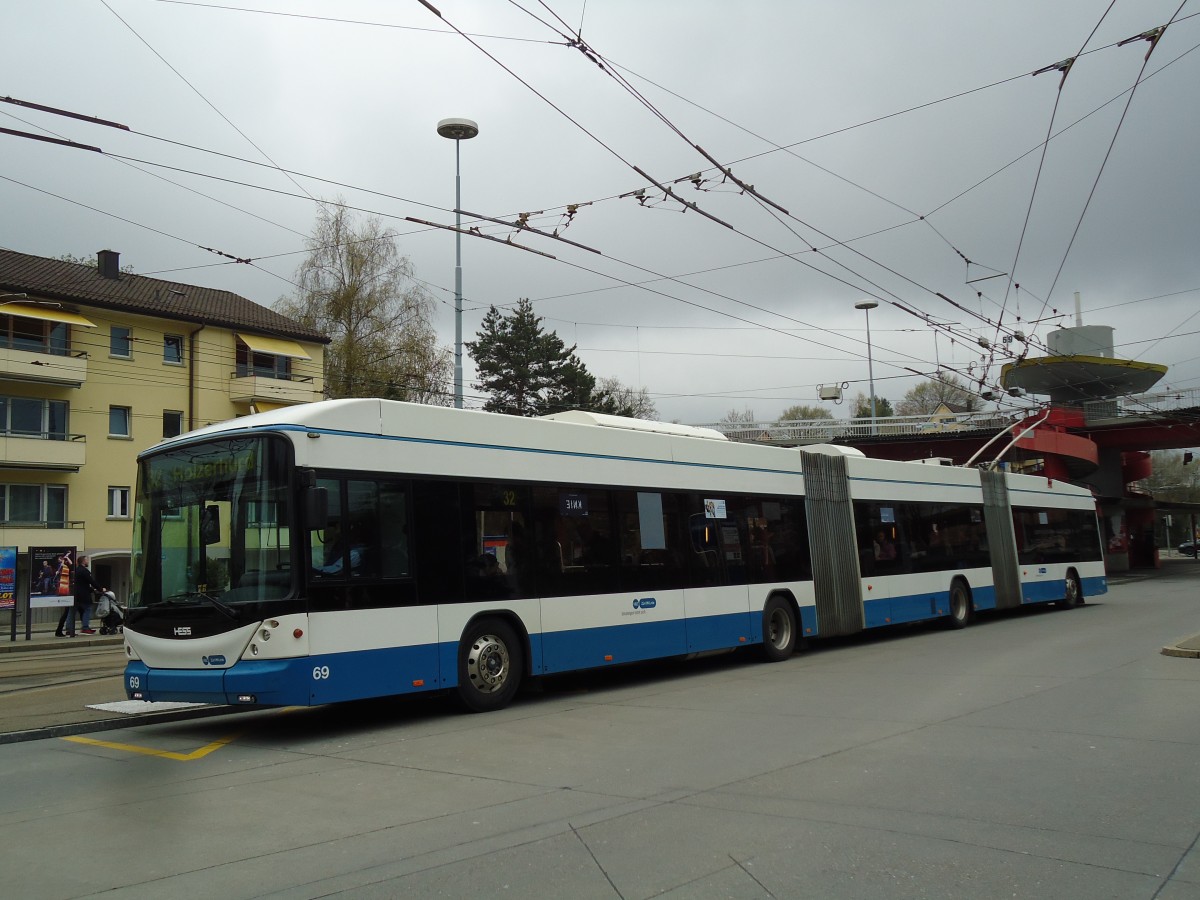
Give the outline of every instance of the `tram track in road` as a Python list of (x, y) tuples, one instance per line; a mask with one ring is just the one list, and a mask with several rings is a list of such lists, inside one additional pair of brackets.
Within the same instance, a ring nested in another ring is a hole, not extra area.
[(39, 647), (36, 652), (15, 652), (0, 654), (0, 744), (14, 743), (105, 731), (219, 715), (234, 711), (227, 707), (212, 707), (164, 710), (149, 703), (145, 712), (118, 712), (94, 707), (126, 700), (122, 676), (126, 658), (120, 644), (82, 645), (66, 640), (51, 646)]

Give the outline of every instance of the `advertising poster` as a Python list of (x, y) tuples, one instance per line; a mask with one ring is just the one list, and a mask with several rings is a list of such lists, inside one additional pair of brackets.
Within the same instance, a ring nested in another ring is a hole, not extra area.
[(73, 596), (71, 575), (75, 564), (76, 547), (61, 547), (57, 548), (30, 548), (30, 577), (29, 608), (63, 607), (73, 605)]
[(17, 548), (13, 547), (0, 547), (0, 610), (6, 609), (10, 610), (15, 609), (16, 581), (16, 570)]

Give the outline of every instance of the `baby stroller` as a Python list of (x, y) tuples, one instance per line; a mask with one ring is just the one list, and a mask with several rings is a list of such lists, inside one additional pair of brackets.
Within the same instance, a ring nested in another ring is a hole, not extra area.
[(103, 635), (114, 634), (119, 634), (123, 632), (124, 611), (117, 602), (115, 595), (112, 591), (105, 591), (99, 594), (94, 614), (100, 623), (99, 633)]

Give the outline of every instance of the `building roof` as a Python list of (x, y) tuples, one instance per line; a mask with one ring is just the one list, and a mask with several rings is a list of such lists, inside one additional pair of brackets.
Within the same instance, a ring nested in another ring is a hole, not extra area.
[(325, 344), (331, 343), (329, 337), (235, 293), (121, 272), (116, 278), (108, 277), (95, 267), (0, 249), (0, 293), (28, 293), (32, 299), (50, 299), (118, 311), (243, 330)]

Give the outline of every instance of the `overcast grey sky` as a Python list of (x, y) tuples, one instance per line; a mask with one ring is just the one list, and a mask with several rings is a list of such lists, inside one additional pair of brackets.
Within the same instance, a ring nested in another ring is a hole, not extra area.
[[(1200, 184), (1196, 176), (1200, 3), (1186, 3), (1147, 61), (1148, 40), (1113, 46), (1172, 20), (1180, 0), (863, 0), (720, 3), (617, 0), (436, 0), (441, 19), (417, 0), (171, 2), (167, 0), (6, 0), (0, 7), (5, 43), (0, 94), (124, 123), (129, 133), (0, 103), (0, 128), (54, 135), (104, 149), (104, 156), (0, 134), (0, 247), (47, 256), (115, 249), (138, 273), (231, 290), (268, 305), (287, 292), (319, 199), (340, 196), (399, 231), (400, 247), (437, 299), (437, 326), (447, 346), (453, 341), (453, 234), (408, 223), (405, 216), (453, 225), (454, 146), (434, 132), (442, 117), (471, 117), (481, 134), (462, 145), (463, 209), (505, 220), (527, 211), (540, 229), (563, 229), (568, 204), (582, 204), (561, 235), (600, 254), (523, 232), (512, 239), (556, 260), (469, 236), (463, 239), (465, 336), (473, 337), (487, 308), (527, 298), (595, 373), (649, 389), (662, 418), (702, 424), (745, 407), (768, 420), (793, 403), (816, 403), (817, 385), (850, 382), (849, 394), (868, 387), (862, 298), (881, 301), (871, 317), (877, 393), (894, 401), (938, 364), (994, 383), (1005, 357), (980, 349), (1016, 327), (1042, 342), (1082, 293), (1085, 324), (1114, 325), (1119, 355), (1172, 366), (1162, 386), (1199, 388)], [(774, 205), (764, 204), (722, 179), (697, 144)], [(1079, 54), (1059, 94), (1060, 72), (1030, 73)], [(660, 184), (720, 221), (665, 198), (635, 167)], [(581, 36), (603, 67), (566, 41), (582, 27)], [(480, 405), (467, 357), (467, 406)], [(483, 222), (482, 231), (504, 239), (511, 230)], [(256, 261), (236, 264), (201, 247)]]

